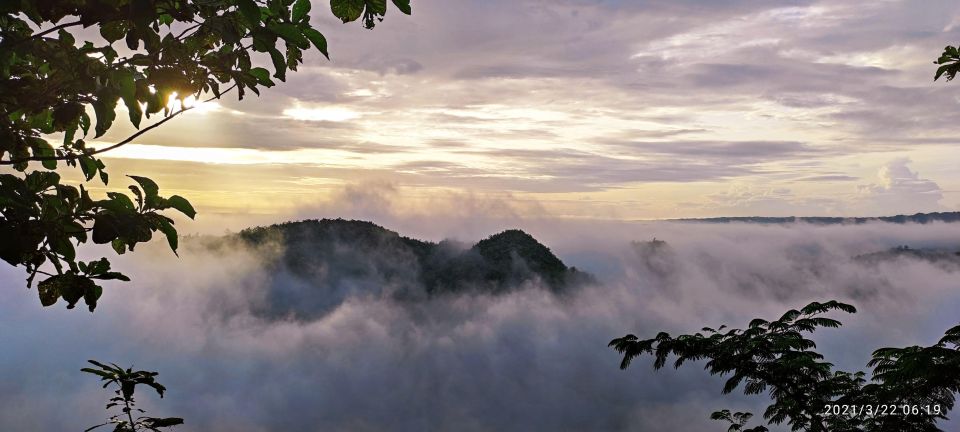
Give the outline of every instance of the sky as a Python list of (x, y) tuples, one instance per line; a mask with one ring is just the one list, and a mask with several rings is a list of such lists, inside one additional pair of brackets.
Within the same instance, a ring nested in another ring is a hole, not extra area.
[[(328, 217), (366, 219), (416, 239), (474, 242), (508, 228), (521, 228), (552, 249), (565, 263), (594, 274), (598, 281), (566, 296), (554, 296), (533, 282), (503, 295), (456, 295), (403, 303), (387, 295), (392, 287), (340, 297), (327, 312), (305, 319), (263, 317), (264, 302), (296, 281), (262, 251), (238, 246), (212, 250), (185, 234), (177, 257), (157, 240), (119, 257), (103, 247), (79, 247), (83, 260), (106, 256), (133, 282), (108, 281), (97, 311), (40, 306), (21, 269), (0, 265), (0, 283), (12, 292), (0, 305), (0, 347), (0, 389), (0, 430), (63, 430), (99, 421), (106, 395), (94, 378), (77, 372), (90, 357), (159, 372), (169, 397), (138, 399), (151, 414), (184, 416), (186, 432), (344, 431), (719, 430), (708, 414), (722, 408), (763, 412), (766, 397), (721, 396), (722, 381), (695, 366), (655, 373), (646, 358), (624, 372), (607, 342), (616, 336), (697, 331), (705, 325), (743, 326), (755, 317), (772, 318), (814, 300), (838, 299), (856, 304), (859, 314), (837, 316), (846, 326), (816, 333), (818, 347), (839, 369), (862, 370), (876, 347), (934, 343), (957, 320), (959, 266), (904, 258), (869, 264), (855, 257), (904, 245), (955, 251), (960, 237), (956, 224), (771, 225), (699, 224), (637, 220), (723, 216), (864, 216), (960, 210), (960, 153), (953, 151), (960, 84), (933, 82), (934, 61), (945, 45), (960, 42), (960, 1), (577, 0), (414, 0), (412, 17), (392, 9), (373, 31), (331, 18), (325, 1), (315, 1), (313, 22), (328, 37), (332, 61), (310, 52), (300, 70), (261, 96), (206, 103), (106, 156), (112, 189), (124, 190), (123, 175), (144, 175), (158, 181), (163, 193), (187, 196), (199, 210), (197, 220), (176, 223), (181, 234), (211, 233), (288, 220)], [(123, 119), (94, 144), (112, 144), (135, 132)], [(631, 242), (664, 239), (670, 247), (661, 256)]]
[[(933, 61), (947, 44), (960, 41), (960, 3), (949, 1), (759, 1), (416, 0), (412, 17), (393, 9), (373, 31), (335, 20), (324, 1), (314, 4), (313, 23), (328, 36), (332, 61), (312, 51), (287, 82), (239, 102), (231, 97), (201, 106), (107, 156), (110, 172), (152, 176), (166, 191), (190, 197), (210, 224), (220, 226), (227, 220), (283, 220), (308, 208), (327, 205), (347, 187), (388, 186), (410, 210), (432, 203), (436, 209), (457, 209), (459, 196), (493, 197), (560, 218), (634, 219), (758, 215), (770, 216), (811, 215), (869, 216), (960, 209), (960, 154), (953, 151), (958, 93), (950, 84), (933, 81)], [(119, 122), (99, 143), (113, 143), (134, 132), (131, 125)]]

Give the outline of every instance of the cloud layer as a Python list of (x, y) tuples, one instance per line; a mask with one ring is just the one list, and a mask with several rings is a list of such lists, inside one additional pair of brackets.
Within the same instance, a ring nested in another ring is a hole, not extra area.
[[(722, 408), (759, 410), (765, 399), (720, 396), (721, 383), (695, 367), (654, 373), (645, 360), (626, 371), (617, 370), (618, 356), (604, 346), (608, 340), (629, 332), (651, 336), (655, 331), (688, 332), (706, 325), (743, 325), (754, 316), (771, 317), (812, 300), (836, 298), (857, 304), (860, 314), (840, 317), (847, 326), (815, 335), (822, 349), (840, 368), (861, 369), (875, 347), (930, 343), (955, 323), (959, 298), (954, 270), (919, 261), (895, 260), (868, 267), (851, 260), (856, 255), (905, 244), (915, 247), (955, 248), (960, 242), (960, 231), (949, 225), (778, 226), (647, 223), (546, 222), (515, 221), (550, 246), (568, 263), (595, 273), (600, 282), (569, 297), (555, 297), (535, 287), (506, 295), (445, 297), (423, 302), (397, 302), (377, 291), (355, 291), (326, 313), (307, 320), (275, 319), (256, 313), (268, 292), (268, 271), (260, 254), (240, 248), (214, 253), (193, 246), (183, 249), (179, 261), (156, 244), (122, 260), (120, 267), (135, 277), (134, 283), (109, 287), (96, 314), (39, 307), (34, 292), (13, 290), (0, 308), (0, 344), (8, 348), (0, 361), (0, 430), (60, 430), (94, 424), (101, 418), (103, 393), (92, 378), (77, 372), (88, 357), (157, 370), (170, 391), (164, 401), (144, 395), (141, 400), (152, 413), (182, 415), (189, 421), (183, 431), (440, 430), (495, 431), (556, 430), (713, 431), (719, 426), (706, 419), (711, 411)], [(659, 253), (629, 244), (630, 240), (666, 239), (670, 249)], [(10, 288), (22, 285), (19, 273), (3, 268), (2, 278)]]

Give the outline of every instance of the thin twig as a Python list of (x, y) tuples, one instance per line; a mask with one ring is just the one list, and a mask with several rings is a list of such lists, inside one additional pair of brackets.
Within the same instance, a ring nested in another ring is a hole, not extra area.
[(14, 41), (13, 41), (11, 46), (16, 46), (31, 40), (39, 38), (51, 33), (65, 28), (83, 24), (82, 21), (78, 21), (70, 22), (58, 25), (44, 31), (31, 35), (30, 37)]
[[(188, 31), (195, 31), (188, 36), (192, 36), (199, 32), (199, 28), (202, 27), (203, 23), (199, 23), (190, 27), (189, 27), (174, 38), (182, 42), (182, 40)], [(129, 63), (133, 60), (133, 56), (122, 59), (112, 66), (121, 66), (125, 65)], [(165, 46), (153, 53), (149, 53), (150, 56), (154, 56), (158, 58), (169, 46)], [(140, 53), (135, 53), (136, 56)]]
[[(25, 162), (36, 161), (60, 161), (75, 160), (85, 156), (91, 156), (109, 151), (120, 147), (127, 144), (149, 131), (161, 125), (183, 113), (192, 110), (194, 107), (181, 108), (181, 109), (158, 122), (138, 131), (125, 139), (113, 145), (80, 154), (72, 154), (60, 156), (35, 156), (4, 161), (0, 161), (0, 165), (13, 165)], [(238, 86), (235, 84), (220, 93), (221, 96), (231, 91)], [(220, 98), (215, 96), (202, 101), (201, 103), (209, 102)]]

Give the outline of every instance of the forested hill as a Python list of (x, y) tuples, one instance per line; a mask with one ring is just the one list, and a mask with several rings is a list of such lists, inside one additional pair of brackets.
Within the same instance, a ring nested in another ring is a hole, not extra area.
[(884, 222), (901, 224), (910, 223), (926, 224), (936, 222), (952, 223), (960, 221), (960, 212), (935, 212), (933, 213), (918, 213), (911, 215), (902, 215), (879, 217), (757, 217), (724, 217), (693, 219), (677, 219), (673, 221), (688, 222), (713, 223), (748, 223), (771, 224), (807, 223), (821, 225), (846, 224), (862, 224), (870, 222)]
[(467, 292), (496, 294), (526, 286), (530, 282), (554, 292), (559, 292), (592, 279), (588, 274), (567, 266), (545, 246), (522, 230), (508, 230), (491, 236), (473, 245), (447, 240), (437, 243), (408, 238), (370, 222), (338, 219), (292, 222), (243, 230), (227, 239), (238, 240), (248, 246), (270, 250), (268, 266), (273, 283), (271, 298), (277, 313), (289, 310), (301, 312), (325, 309), (327, 304), (354, 295), (389, 294), (405, 298), (416, 298), (456, 292)]

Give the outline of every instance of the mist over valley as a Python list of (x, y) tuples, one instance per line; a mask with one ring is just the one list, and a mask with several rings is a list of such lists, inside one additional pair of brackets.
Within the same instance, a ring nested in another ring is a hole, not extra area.
[[(856, 305), (861, 313), (840, 317), (845, 327), (817, 332), (813, 338), (839, 367), (862, 370), (873, 348), (926, 343), (953, 324), (960, 297), (956, 284), (958, 267), (921, 254), (889, 252), (903, 246), (948, 255), (960, 249), (960, 225), (871, 223), (846, 225), (645, 222), (622, 222), (518, 220), (486, 236), (437, 242), (416, 240), (370, 222), (341, 220), (305, 220), (221, 235), (187, 238), (177, 258), (151, 243), (135, 256), (125, 256), (117, 265), (137, 277), (133, 286), (111, 286), (96, 315), (43, 309), (28, 295), (0, 305), (0, 343), (23, 348), (0, 357), (4, 375), (0, 414), (4, 424), (18, 430), (67, 429), (76, 412), (97, 413), (96, 384), (70, 373), (91, 356), (127, 359), (135, 365), (163, 371), (169, 398), (143, 401), (153, 410), (178, 412), (191, 419), (182, 431), (354, 430), (673, 430), (712, 431), (718, 426), (707, 418), (716, 408), (762, 410), (764, 397), (721, 397), (719, 379), (695, 368), (655, 373), (644, 362), (624, 372), (617, 368), (619, 358), (605, 343), (626, 333), (652, 336), (655, 331), (693, 332), (703, 325), (743, 325), (754, 317), (771, 317), (814, 300), (840, 299)], [(37, 314), (53, 314), (26, 329), (17, 324)], [(41, 415), (40, 406), (55, 399), (62, 409)], [(13, 285), (21, 276), (6, 269), (2, 278)]]

